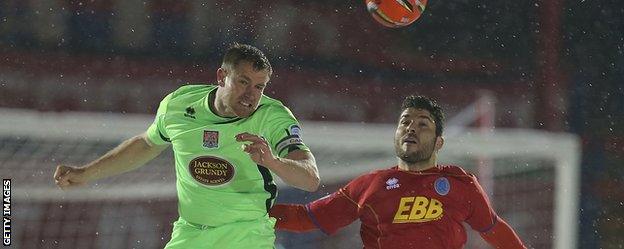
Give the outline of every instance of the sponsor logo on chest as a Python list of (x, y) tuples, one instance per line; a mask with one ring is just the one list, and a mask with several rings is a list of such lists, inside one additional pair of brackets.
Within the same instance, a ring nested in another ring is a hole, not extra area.
[(433, 221), (441, 219), (444, 213), (443, 203), (434, 198), (429, 198), (425, 196), (409, 196), (407, 197), (401, 197), (401, 198), (398, 204), (397, 210), (394, 216), (393, 223), (421, 223)]
[(235, 168), (232, 164), (225, 160), (217, 157), (209, 156), (200, 156), (190, 161), (188, 168), (191, 176), (198, 182), (206, 186), (218, 186), (223, 185), (231, 181), (235, 174)]

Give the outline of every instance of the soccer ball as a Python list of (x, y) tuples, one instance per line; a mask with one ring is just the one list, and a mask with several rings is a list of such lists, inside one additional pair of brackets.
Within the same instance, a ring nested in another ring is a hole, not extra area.
[(387, 27), (396, 28), (405, 26), (411, 24), (420, 17), (426, 6), (427, 0), (365, 0), (367, 9), (376, 21)]

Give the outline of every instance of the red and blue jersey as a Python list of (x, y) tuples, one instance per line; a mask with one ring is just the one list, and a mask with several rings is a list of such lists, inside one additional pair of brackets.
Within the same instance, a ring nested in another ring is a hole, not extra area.
[(365, 248), (411, 248), (448, 249), (463, 248), (467, 238), (463, 223), (465, 222), (478, 232), (486, 232), (496, 224), (496, 215), (488, 199), (476, 178), (459, 167), (438, 165), (437, 167), (423, 171), (409, 171), (401, 170), (396, 166), (389, 169), (375, 171), (358, 177), (334, 193), (308, 204), (306, 208), (311, 219), (324, 233), (331, 234), (358, 219), (362, 220), (360, 233)]

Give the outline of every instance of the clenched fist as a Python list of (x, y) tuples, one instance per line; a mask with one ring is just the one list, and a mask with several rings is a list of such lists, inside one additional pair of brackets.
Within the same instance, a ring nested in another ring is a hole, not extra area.
[(62, 165), (57, 165), (54, 175), (55, 184), (60, 188), (64, 190), (65, 189), (72, 187), (82, 186), (86, 185), (87, 181), (85, 174), (85, 168), (79, 168)]

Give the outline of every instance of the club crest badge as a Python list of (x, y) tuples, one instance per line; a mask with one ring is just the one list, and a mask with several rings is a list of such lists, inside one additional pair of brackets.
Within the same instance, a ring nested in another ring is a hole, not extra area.
[(448, 179), (444, 177), (439, 177), (441, 178), (436, 179), (434, 183), (434, 186), (435, 190), (439, 195), (444, 196), (448, 194), (450, 190), (450, 183)]
[(218, 148), (219, 138), (219, 132), (217, 131), (212, 131), (204, 130), (203, 139), (203, 147), (208, 148)]

